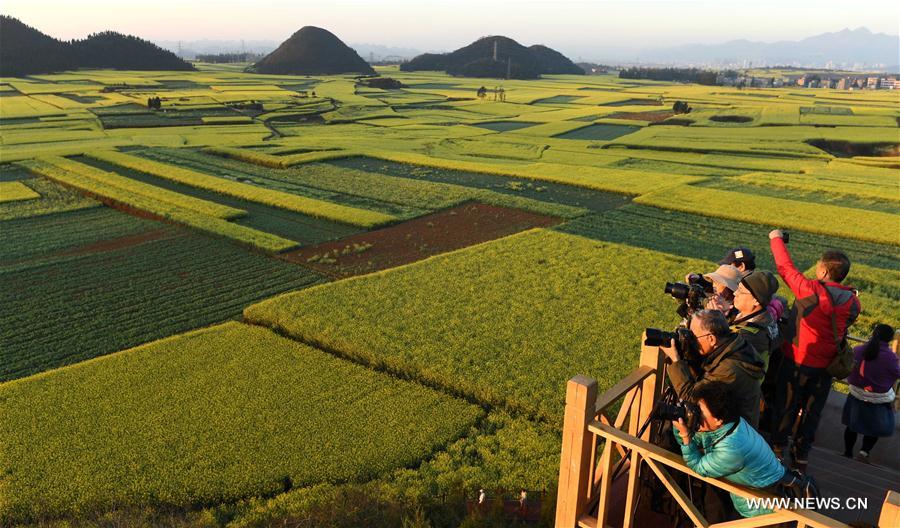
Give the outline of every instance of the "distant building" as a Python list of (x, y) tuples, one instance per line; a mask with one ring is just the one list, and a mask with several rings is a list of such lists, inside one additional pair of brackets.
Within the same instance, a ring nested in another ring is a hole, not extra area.
[(879, 78), (877, 77), (868, 77), (866, 83), (865, 87), (868, 89), (878, 89), (879, 85)]
[(881, 80), (881, 89), (900, 89), (900, 81), (895, 77), (886, 77)]

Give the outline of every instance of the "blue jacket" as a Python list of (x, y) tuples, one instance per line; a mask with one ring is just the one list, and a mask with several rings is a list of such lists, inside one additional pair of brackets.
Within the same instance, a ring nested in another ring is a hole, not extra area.
[[(683, 444), (677, 430), (673, 428), (677, 442), (681, 447), (683, 457), (687, 466), (702, 476), (716, 478), (721, 477), (731, 482), (755, 488), (765, 488), (780, 480), (786, 470), (778, 460), (769, 446), (756, 430), (747, 423), (744, 419), (740, 417), (738, 427), (730, 434), (728, 433), (734, 423), (730, 422), (713, 431), (696, 433), (688, 445)], [(745, 518), (769, 513), (773, 510), (751, 507), (747, 500), (735, 494), (730, 494), (736, 510)], [(709, 447), (725, 435), (714, 447)]]

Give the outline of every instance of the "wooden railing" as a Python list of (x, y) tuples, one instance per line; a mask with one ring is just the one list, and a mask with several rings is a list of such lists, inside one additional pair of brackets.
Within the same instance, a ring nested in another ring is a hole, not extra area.
[[(763, 527), (794, 520), (799, 528), (849, 528), (844, 524), (812, 510), (777, 510), (769, 514), (722, 523), (710, 524), (673, 477), (672, 472), (684, 474), (748, 499), (775, 499), (774, 494), (734, 484), (725, 480), (700, 476), (686, 465), (681, 456), (651, 443), (649, 430), (639, 431), (640, 427), (648, 421), (662, 392), (664, 358), (658, 347), (642, 345), (639, 367), (598, 397), (596, 380), (583, 376), (576, 376), (569, 380), (567, 387), (555, 527), (560, 528), (592, 528), (613, 526), (610, 513), (613, 467), (623, 466), (616, 478), (627, 478), (624, 489), (624, 512), (614, 525), (629, 528), (634, 526), (641, 481), (638, 473), (643, 470), (652, 471), (691, 521), (699, 527), (742, 528)], [(898, 495), (889, 493), (882, 508), (880, 526), (899, 526), (889, 521), (900, 515)], [(621, 405), (614, 420), (608, 412), (620, 401)]]

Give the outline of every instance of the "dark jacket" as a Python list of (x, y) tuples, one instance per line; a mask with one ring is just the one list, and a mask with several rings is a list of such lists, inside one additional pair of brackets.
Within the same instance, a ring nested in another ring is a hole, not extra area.
[(697, 373), (685, 360), (678, 361), (669, 366), (668, 375), (680, 398), (695, 402), (693, 395), (695, 390), (702, 385), (716, 381), (722, 382), (730, 386), (735, 396), (739, 398), (741, 415), (754, 427), (758, 425), (761, 391), (760, 386), (765, 374), (762, 361), (743, 336), (736, 334), (732, 334), (722, 340), (717, 348), (704, 358)]
[(772, 334), (773, 331), (777, 333), (777, 328), (768, 310), (762, 309), (755, 316), (745, 319), (738, 315), (731, 325), (732, 331), (741, 335), (746, 339), (755, 350), (759, 358), (763, 363), (764, 370), (767, 370), (771, 353), (772, 347), (775, 342), (775, 338)]
[(855, 321), (861, 310), (860, 302), (852, 288), (833, 282), (822, 282), (807, 278), (796, 268), (782, 238), (774, 238), (769, 242), (776, 263), (778, 272), (796, 297), (794, 308), (796, 320), (793, 341), (785, 344), (783, 349), (786, 357), (790, 358), (795, 364), (813, 368), (826, 368), (838, 352), (830, 315), (835, 314), (835, 321), (839, 340), (846, 336), (848, 327)]

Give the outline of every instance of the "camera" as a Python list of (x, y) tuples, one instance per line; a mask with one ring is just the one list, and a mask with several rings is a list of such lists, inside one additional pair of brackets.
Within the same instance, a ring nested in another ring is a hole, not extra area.
[(667, 399), (658, 403), (654, 411), (654, 418), (658, 420), (671, 421), (683, 420), (689, 431), (694, 432), (698, 431), (702, 421), (701, 411), (698, 405), (684, 400), (679, 400), (673, 403)]
[(683, 318), (688, 319), (693, 312), (698, 311), (702, 309), (706, 298), (713, 290), (712, 283), (699, 274), (691, 274), (688, 278), (689, 280), (687, 284), (678, 282), (674, 283), (666, 282), (664, 289), (665, 293), (682, 302), (676, 311)]
[(679, 327), (673, 332), (669, 332), (653, 328), (649, 328), (645, 329), (646, 337), (643, 343), (648, 346), (668, 346), (674, 343), (675, 348), (686, 360), (690, 361), (696, 358), (700, 357), (698, 343), (692, 331), (687, 328)]

